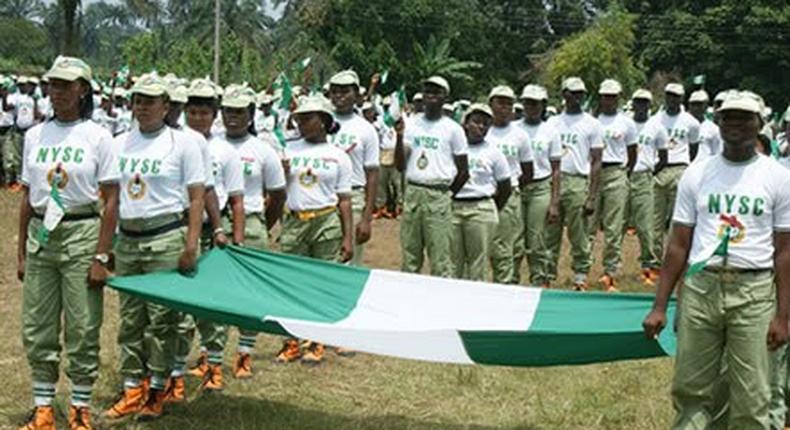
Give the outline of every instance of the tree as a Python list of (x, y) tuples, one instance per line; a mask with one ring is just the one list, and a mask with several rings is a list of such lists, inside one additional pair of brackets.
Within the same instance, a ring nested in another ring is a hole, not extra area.
[(81, 4), (81, 0), (58, 0), (58, 4), (63, 14), (63, 43), (61, 48), (61, 52), (68, 55), (77, 55), (80, 49), (79, 42), (79, 24), (78, 15)]
[(0, 56), (3, 60), (0, 64), (0, 68), (7, 72), (21, 72), (26, 69), (29, 73), (40, 72), (49, 65), (53, 53), (46, 32), (39, 26), (28, 20), (20, 19), (0, 18)]
[(30, 20), (37, 17), (43, 5), (42, 0), (0, 0), (0, 16), (6, 18)]
[(424, 48), (417, 40), (414, 44), (414, 61), (413, 70), (415, 74), (410, 81), (416, 83), (425, 78), (432, 75), (440, 75), (452, 81), (473, 81), (473, 76), (469, 73), (473, 70), (481, 68), (483, 64), (472, 61), (461, 61), (452, 56), (450, 48), (450, 39), (445, 39), (441, 41), (437, 41), (433, 36), (430, 36)]

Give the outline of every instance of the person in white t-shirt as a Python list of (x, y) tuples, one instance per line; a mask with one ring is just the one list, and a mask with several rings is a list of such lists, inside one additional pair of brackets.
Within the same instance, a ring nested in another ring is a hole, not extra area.
[(24, 133), (43, 118), (37, 108), (37, 100), (34, 96), (35, 87), (27, 76), (21, 76), (18, 80), (19, 90), (2, 98), (2, 111), (13, 113), (14, 123), (13, 135), (6, 139), (6, 145), (2, 148), (4, 169), (11, 192), (17, 192), (21, 190), (18, 178), (20, 172), (24, 138)]
[(450, 247), (452, 198), (462, 187), (469, 177), (466, 138), (460, 125), (443, 115), (442, 107), (451, 90), (445, 78), (435, 76), (426, 80), (423, 85), (423, 95), (424, 113), (399, 121), (396, 125), (397, 138), (395, 150), (395, 163), (399, 170), (405, 173), (406, 183), (404, 199), (404, 209), (400, 235), (402, 251), (401, 271), (419, 273), (422, 267), (426, 250), (431, 266), (430, 272), (432, 276), (450, 277), (453, 272), (450, 256)]
[(330, 78), (330, 98), (335, 110), (335, 118), (340, 127), (339, 131), (331, 136), (330, 141), (349, 155), (352, 163), (352, 212), (357, 224), (354, 230), (354, 254), (350, 264), (362, 266), (363, 245), (369, 241), (372, 235), (371, 223), (378, 189), (379, 171), (379, 139), (375, 127), (354, 111), (355, 102), (359, 97), (359, 78), (354, 70), (346, 70), (338, 73)]
[[(164, 121), (169, 108), (167, 88), (162, 78), (153, 73), (139, 78), (132, 88), (134, 116), (139, 124), (136, 128), (115, 138), (114, 144), (121, 172), (120, 226), (115, 249), (117, 274), (123, 276), (177, 269), (183, 273), (193, 272), (196, 266), (204, 205), (205, 168), (198, 143), (191, 134), (167, 126)], [(135, 414), (142, 420), (152, 420), (161, 417), (167, 393), (165, 387), (175, 361), (173, 339), (180, 318), (178, 311), (126, 294), (120, 294), (120, 324), (118, 340), (121, 352), (121, 373), (124, 379), (124, 394), (104, 413), (105, 419), (112, 420)], [(151, 372), (150, 387), (142, 383)], [(188, 208), (188, 217), (184, 219), (184, 208)]]
[(675, 428), (708, 428), (711, 423), (715, 387), (725, 366), (729, 398), (729, 409), (725, 425), (734, 429), (769, 429), (770, 377), (769, 352), (787, 343), (790, 306), (790, 173), (769, 157), (757, 155), (754, 144), (762, 124), (759, 104), (751, 97), (736, 93), (726, 99), (719, 110), (721, 116), (720, 127), (724, 148), (722, 154), (691, 165), (684, 173), (679, 183), (671, 233), (653, 308), (642, 324), (648, 339), (656, 339), (667, 322), (666, 310), (672, 291), (686, 271), (677, 320), (677, 350), (672, 395), (676, 411)]
[(685, 91), (682, 85), (678, 83), (668, 83), (665, 88), (665, 97), (666, 109), (653, 115), (650, 121), (656, 121), (666, 130), (668, 137), (668, 160), (666, 166), (655, 172), (654, 199), (654, 243), (655, 255), (660, 259), (663, 255), (665, 236), (670, 223), (677, 189), (677, 184), (683, 172), (690, 163), (689, 146), (698, 144), (700, 140), (700, 123), (688, 113), (681, 110), (681, 104)]
[(547, 276), (551, 282), (557, 277), (557, 267), (562, 239), (562, 228), (566, 226), (571, 245), (572, 267), (574, 273), (573, 284), (575, 290), (583, 291), (588, 289), (587, 276), (591, 266), (591, 249), (588, 230), (588, 218), (594, 211), (595, 197), (598, 193), (602, 154), (604, 146), (602, 126), (595, 118), (582, 111), (581, 105), (586, 93), (585, 83), (578, 77), (569, 77), (562, 83), (562, 93), (565, 104), (564, 112), (550, 119), (549, 123), (559, 135), (563, 146), (563, 153), (561, 163), (561, 191), (559, 205), (559, 222), (548, 225), (546, 236), (551, 255), (547, 264)]
[(653, 242), (654, 216), (654, 182), (653, 171), (661, 170), (667, 161), (667, 145), (668, 139), (666, 131), (658, 121), (649, 119), (650, 108), (652, 101), (652, 95), (649, 90), (639, 89), (632, 95), (632, 106), (637, 133), (638, 153), (636, 164), (630, 177), (628, 194), (627, 227), (634, 229), (638, 237), (640, 245), (641, 280), (648, 285), (654, 285), (659, 275), (658, 269), (659, 265)]
[[(112, 136), (89, 120), (92, 109), (82, 101), (90, 94), (91, 68), (79, 58), (58, 57), (46, 76), (52, 80), (54, 119), (32, 127), (26, 134), (22, 164), (22, 200), (20, 208), (18, 242), (18, 279), (23, 281), (22, 318), (22, 339), (30, 366), (35, 410), (26, 428), (38, 428), (41, 423), (54, 425), (53, 402), (59, 375), (61, 349), (67, 353), (66, 373), (70, 381), (71, 391), (68, 419), (71, 428), (90, 428), (92, 388), (99, 371), (99, 340), (103, 308), (103, 286), (108, 275), (107, 266), (118, 215), (119, 173), (113, 150)], [(99, 211), (99, 193), (104, 207)]]
[[(281, 217), (286, 196), (286, 181), (280, 158), (273, 148), (277, 145), (270, 133), (264, 132), (256, 137), (252, 122), (255, 106), (255, 93), (248, 87), (234, 84), (226, 87), (221, 101), (222, 115), (225, 132), (215, 135), (211, 141), (222, 141), (234, 149), (242, 164), (244, 183), (244, 245), (256, 249), (265, 250), (269, 248), (269, 231)], [(240, 329), (239, 345), (234, 364), (234, 376), (239, 379), (247, 379), (253, 375), (251, 354), (255, 347), (257, 332)]]
[(482, 104), (474, 104), (465, 113), (463, 123), (469, 146), (468, 150), (470, 178), (453, 198), (452, 223), (453, 230), (451, 252), (455, 278), (479, 281), (487, 281), (486, 275), (490, 250), (502, 210), (505, 208), (512, 189), (508, 159), (502, 151), (485, 139), (492, 124), (494, 114), (489, 106)]
[(617, 291), (616, 277), (619, 271), (621, 259), (621, 245), (623, 238), (623, 224), (628, 193), (628, 178), (633, 170), (637, 157), (637, 142), (636, 125), (631, 118), (618, 111), (619, 98), (622, 91), (621, 83), (613, 79), (607, 79), (602, 82), (599, 89), (599, 109), (598, 120), (603, 130), (604, 147), (599, 191), (596, 197), (595, 212), (590, 218), (590, 240), (593, 244), (598, 231), (602, 230), (604, 234), (603, 262), (604, 272), (599, 281), (603, 289), (609, 292)]
[(258, 96), (257, 103), (259, 107), (256, 111), (254, 121), (256, 130), (259, 134), (263, 132), (273, 132), (279, 125), (279, 116), (276, 110), (273, 109), (273, 99), (271, 95), (265, 92), (261, 92)]
[[(280, 240), (282, 252), (325, 260), (348, 262), (353, 256), (353, 220), (351, 201), (353, 169), (351, 160), (346, 152), (329, 142), (329, 134), (337, 132), (338, 126), (334, 121), (332, 104), (321, 95), (305, 97), (293, 113), (302, 139), (288, 144), (285, 153), (286, 157), (284, 161), (287, 181), (287, 201), (288, 213), (283, 222)], [(277, 362), (286, 363), (301, 359), (302, 364), (317, 365), (323, 361), (325, 347), (320, 343), (307, 341), (301, 346), (297, 339), (287, 339), (276, 358)]]
[[(185, 109), (187, 126), (210, 141), (207, 146), (209, 160), (211, 164), (210, 174), (215, 181), (211, 191), (206, 191), (205, 206), (207, 216), (203, 224), (201, 243), (201, 251), (206, 251), (215, 246), (225, 246), (228, 242), (225, 230), (223, 216), (231, 216), (232, 243), (239, 245), (244, 242), (244, 216), (243, 195), (244, 185), (240, 158), (228, 143), (211, 137), (210, 130), (214, 119), (219, 111), (216, 91), (211, 82), (204, 79), (197, 79), (188, 87)], [(186, 356), (190, 350), (195, 328), (201, 335), (201, 354), (195, 367), (189, 370), (188, 374), (202, 378), (199, 389), (213, 391), (223, 390), (222, 366), (223, 352), (227, 338), (226, 327), (207, 320), (196, 320), (188, 315), (179, 326), (177, 348), (177, 365), (185, 366)], [(177, 401), (183, 397), (184, 391), (183, 371), (178, 371), (171, 380), (171, 399)]]
[(488, 129), (485, 139), (487, 143), (500, 150), (507, 159), (511, 176), (511, 191), (507, 203), (499, 212), (499, 218), (490, 251), (493, 281), (497, 283), (520, 284), (520, 263), (524, 252), (523, 233), (524, 228), (521, 210), (520, 186), (528, 183), (533, 178), (533, 155), (529, 135), (511, 119), (516, 95), (509, 86), (497, 86), (490, 91), (488, 100), (493, 114), (493, 123)]
[(549, 252), (546, 246), (545, 227), (547, 223), (557, 223), (559, 218), (560, 168), (562, 153), (562, 145), (559, 135), (549, 123), (545, 121), (548, 94), (544, 87), (530, 84), (524, 87), (521, 94), (521, 99), (524, 106), (524, 118), (518, 125), (529, 134), (534, 159), (532, 180), (522, 186), (522, 210), (524, 229), (524, 245), (530, 273), (529, 281), (531, 285), (549, 287), (549, 278), (546, 272), (549, 256)]
[(708, 94), (703, 90), (699, 90), (692, 93), (688, 101), (688, 111), (700, 124), (700, 130), (699, 143), (690, 145), (690, 159), (695, 162), (717, 155), (722, 151), (722, 143), (718, 126), (712, 121), (706, 118), (709, 100)]
[[(397, 170), (394, 160), (394, 155), (396, 140), (396, 134), (394, 129), (379, 117), (379, 109), (373, 103), (367, 102), (363, 106), (363, 115), (367, 121), (371, 123), (377, 132), (379, 144), (379, 157), (380, 163), (378, 188), (376, 202), (377, 211), (373, 214), (373, 219), (382, 218), (396, 219), (402, 210), (403, 197), (402, 193), (403, 187), (403, 174)], [(386, 111), (388, 106), (382, 106), (381, 112)]]

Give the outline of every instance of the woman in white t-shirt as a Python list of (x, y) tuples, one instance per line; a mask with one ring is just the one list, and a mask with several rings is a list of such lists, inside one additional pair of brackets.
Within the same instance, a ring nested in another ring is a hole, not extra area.
[[(231, 146), (241, 160), (244, 183), (244, 245), (250, 247), (262, 250), (268, 249), (268, 232), (281, 217), (285, 196), (285, 179), (281, 160), (273, 148), (276, 144), (268, 131), (256, 137), (252, 121), (255, 108), (255, 93), (250, 88), (240, 85), (229, 85), (225, 90), (221, 104), (223, 122), (225, 131), (214, 136), (211, 144), (225, 144)], [(234, 363), (234, 377), (242, 379), (252, 377), (252, 364), (251, 353), (255, 346), (257, 333), (240, 329), (239, 346)]]
[(473, 104), (466, 112), (463, 123), (469, 147), (468, 155), (470, 177), (458, 193), (453, 196), (452, 217), (453, 232), (452, 236), (451, 257), (454, 269), (454, 277), (485, 282), (491, 244), (499, 221), (498, 213), (506, 205), (511, 193), (511, 175), (507, 158), (501, 150), (485, 139), (493, 121), (493, 112), (487, 104)]
[[(350, 261), (353, 255), (352, 239), (351, 186), (352, 167), (348, 153), (329, 143), (327, 134), (337, 132), (337, 125), (334, 121), (331, 103), (322, 96), (312, 96), (304, 99), (293, 113), (302, 139), (288, 144), (284, 162), (287, 181), (287, 207), (289, 211), (282, 224), (281, 247), (282, 252), (326, 260)], [(297, 339), (288, 339), (277, 356), (277, 361), (284, 363), (301, 359), (303, 363), (313, 365), (321, 363), (323, 359), (324, 346), (315, 342), (306, 342), (301, 348)]]
[[(23, 195), (19, 220), (18, 277), (24, 281), (22, 311), (23, 341), (32, 372), (35, 412), (25, 428), (55, 428), (52, 404), (59, 375), (61, 349), (65, 349), (68, 357), (66, 371), (71, 383), (69, 422), (72, 428), (89, 428), (91, 421), (90, 403), (93, 384), (99, 373), (99, 341), (103, 304), (103, 287), (108, 272), (106, 267), (118, 215), (119, 171), (112, 152), (112, 136), (90, 119), (92, 108), (90, 67), (78, 58), (58, 57), (46, 76), (50, 79), (54, 119), (33, 127), (26, 133), (22, 166)], [(99, 194), (103, 195), (104, 209), (99, 211)], [(61, 346), (61, 330), (65, 345)]]
[[(198, 143), (193, 135), (167, 126), (164, 121), (170, 106), (165, 82), (154, 73), (140, 77), (132, 88), (134, 114), (138, 125), (130, 132), (116, 137), (114, 145), (118, 155), (121, 178), (119, 234), (115, 248), (117, 275), (133, 275), (177, 269), (183, 273), (194, 272), (198, 253), (204, 203), (205, 168)], [(123, 395), (103, 414), (109, 421), (135, 414), (142, 420), (152, 420), (161, 417), (166, 396), (165, 385), (174, 364), (174, 337), (180, 317), (178, 311), (125, 294), (120, 294), (120, 325), (118, 339), (121, 351), (121, 372), (124, 379)], [(184, 210), (188, 206), (188, 218), (184, 220)], [(150, 385), (143, 382), (150, 375)]]

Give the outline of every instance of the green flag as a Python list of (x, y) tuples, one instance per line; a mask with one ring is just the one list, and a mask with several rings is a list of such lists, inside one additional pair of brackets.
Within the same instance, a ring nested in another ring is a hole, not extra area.
[(59, 186), (61, 179), (60, 166), (58, 166), (52, 182), (49, 199), (48, 199), (43, 221), (42, 226), (39, 230), (37, 239), (42, 244), (47, 243), (49, 237), (49, 233), (57, 227), (65, 214), (65, 209), (59, 191)]
[(716, 256), (723, 257), (727, 256), (730, 241), (743, 229), (743, 224), (739, 221), (735, 215), (729, 215), (721, 214), (720, 219), (726, 226), (720, 240), (702, 251), (703, 259), (690, 263), (685, 276), (688, 278), (702, 271), (709, 264), (711, 259)]
[(384, 70), (380, 75), (380, 85), (384, 85), (387, 81), (388, 80), (389, 70)]
[(287, 77), (285, 73), (281, 73), (278, 80), (275, 84), (275, 88), (281, 89), (281, 98), (279, 108), (283, 110), (289, 110), (292, 97), (292, 88), (290, 82)]
[(406, 97), (404, 88), (402, 87), (397, 91), (392, 93), (390, 97), (391, 102), (388, 108), (384, 113), (384, 123), (390, 127), (393, 127), (400, 119), (402, 115), (402, 110), (406, 103)]

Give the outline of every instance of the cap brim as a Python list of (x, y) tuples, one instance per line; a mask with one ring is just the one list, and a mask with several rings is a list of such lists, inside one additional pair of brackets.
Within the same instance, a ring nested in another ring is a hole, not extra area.
[(164, 88), (160, 91), (151, 90), (147, 89), (132, 89), (131, 93), (132, 95), (137, 94), (146, 96), (155, 97), (163, 96), (167, 95), (167, 92)]
[(86, 81), (90, 81), (90, 78), (85, 78), (82, 74), (68, 71), (64, 70), (58, 70), (56, 71), (48, 72), (43, 76), (49, 80), (54, 79), (58, 79), (68, 81), (75, 81), (79, 79), (85, 79)]
[(617, 96), (621, 94), (621, 92), (609, 91), (599, 91), (598, 95), (604, 95)]

